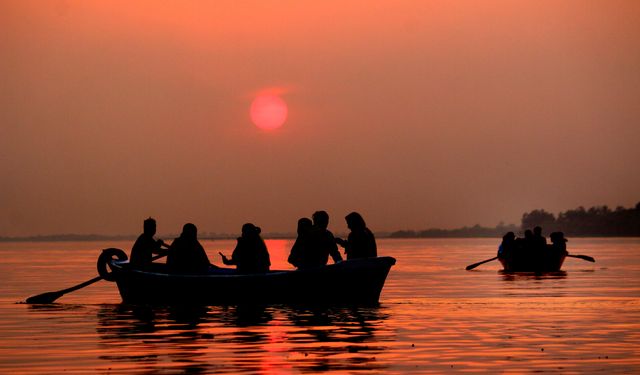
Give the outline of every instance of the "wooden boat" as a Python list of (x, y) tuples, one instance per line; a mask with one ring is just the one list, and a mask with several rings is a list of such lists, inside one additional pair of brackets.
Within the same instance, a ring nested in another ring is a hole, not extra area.
[[(175, 304), (189, 303), (204, 304), (248, 303), (302, 303), (335, 304), (377, 304), (389, 270), (397, 262), (391, 257), (382, 257), (351, 260), (307, 270), (274, 271), (258, 274), (238, 274), (235, 269), (223, 268), (214, 268), (203, 274), (169, 274), (166, 264), (154, 263), (148, 269), (137, 269), (130, 266), (124, 253), (117, 249), (106, 249), (112, 251), (117, 250), (121, 252), (115, 260), (110, 255), (106, 261), (102, 255), (98, 263), (98, 270), (105, 279), (116, 282), (123, 301), (128, 303)], [(112, 270), (108, 273), (105, 272), (107, 266)]]
[(567, 255), (567, 251), (555, 251), (548, 249), (549, 250), (534, 253), (521, 251), (505, 256), (499, 255), (498, 259), (501, 263), (505, 272), (556, 272), (560, 270)]

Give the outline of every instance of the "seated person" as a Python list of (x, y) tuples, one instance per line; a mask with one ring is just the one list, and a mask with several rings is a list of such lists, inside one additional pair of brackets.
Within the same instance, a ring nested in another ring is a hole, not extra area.
[(550, 234), (550, 240), (552, 244), (549, 246), (552, 251), (554, 251), (562, 253), (567, 253), (566, 247), (566, 243), (568, 240), (564, 237), (564, 233), (562, 232), (554, 232)]
[(514, 232), (508, 232), (503, 236), (503, 240), (498, 250), (498, 258), (508, 259), (513, 256), (516, 245), (516, 238)]
[(167, 260), (167, 265), (170, 271), (176, 273), (205, 273), (211, 265), (204, 249), (197, 239), (197, 229), (195, 225), (191, 223), (184, 224), (183, 230), (180, 236), (174, 240), (169, 249)]
[(156, 240), (153, 238), (156, 233), (156, 221), (150, 217), (143, 221), (143, 232), (137, 239), (132, 247), (130, 259), (130, 264), (138, 268), (147, 266), (152, 263), (152, 258), (153, 254), (163, 254), (167, 252), (162, 249), (163, 246), (168, 246), (161, 240)]
[(304, 267), (305, 256), (305, 252), (309, 250), (306, 249), (309, 234), (313, 227), (313, 224), (311, 220), (307, 218), (300, 218), (298, 221), (297, 233), (298, 235), (296, 240), (291, 250), (290, 254), (288, 258), (288, 262), (297, 268)]
[(327, 229), (329, 220), (328, 214), (324, 211), (317, 211), (312, 216), (313, 222), (313, 226), (308, 235), (305, 245), (304, 255), (299, 268), (310, 268), (324, 266), (328, 263), (329, 254), (335, 263), (342, 261), (342, 257), (339, 251), (332, 233)]
[(353, 212), (348, 215), (345, 218), (348, 228), (351, 230), (346, 241), (340, 238), (335, 239), (336, 243), (345, 248), (345, 252), (347, 256), (347, 260), (353, 259), (373, 257), (377, 257), (377, 247), (374, 235), (366, 226), (365, 222), (360, 214), (356, 212)]
[(264, 273), (269, 271), (270, 263), (269, 253), (263, 240), (260, 236), (261, 229), (250, 223), (247, 223), (242, 226), (242, 235), (237, 240), (237, 245), (232, 254), (231, 259), (228, 259), (224, 254), (220, 254), (225, 265), (236, 265), (238, 273)]
[(533, 235), (532, 240), (536, 251), (540, 251), (544, 250), (547, 244), (547, 240), (546, 239), (542, 234), (542, 229), (540, 226), (536, 226), (533, 230)]

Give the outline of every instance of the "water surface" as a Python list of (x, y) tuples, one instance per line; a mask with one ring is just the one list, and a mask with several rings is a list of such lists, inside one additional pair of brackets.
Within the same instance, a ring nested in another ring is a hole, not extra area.
[[(263, 306), (154, 307), (122, 305), (115, 284), (103, 281), (60, 298), (57, 304), (43, 306), (20, 304), (27, 296), (68, 287), (96, 276), (95, 262), (102, 247), (130, 248), (132, 242), (80, 242), (0, 243), (0, 373), (40, 374), (45, 373), (171, 374), (194, 373), (230, 373), (293, 374), (330, 371), (349, 373), (408, 373), (477, 372), (640, 373), (640, 239), (570, 239), (569, 252), (596, 257), (597, 263), (567, 258), (562, 272), (546, 276), (501, 274), (497, 260), (470, 271), (463, 270), (466, 265), (495, 256), (497, 239), (469, 239), (379, 240), (379, 253), (396, 257), (397, 261), (390, 274), (378, 307), (315, 308), (277, 305)], [(289, 268), (285, 261), (292, 242), (287, 240), (267, 240), (274, 268)], [(234, 241), (203, 241), (211, 260), (220, 265), (218, 251), (232, 252)]]

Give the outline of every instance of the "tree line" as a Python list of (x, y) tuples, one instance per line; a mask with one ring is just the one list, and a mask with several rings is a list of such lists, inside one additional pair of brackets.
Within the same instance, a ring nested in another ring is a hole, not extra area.
[(582, 207), (564, 212), (561, 212), (556, 216), (542, 209), (536, 210), (523, 214), (521, 222), (521, 227), (523, 230), (532, 228), (538, 225), (545, 229), (545, 233), (560, 231), (564, 232), (566, 236), (618, 236), (622, 237), (631, 236), (640, 236), (640, 202), (634, 208), (626, 208), (619, 206), (613, 210), (606, 206), (597, 206), (586, 209)]
[(640, 237), (640, 202), (630, 209), (619, 206), (613, 210), (606, 206), (596, 206), (586, 209), (582, 206), (572, 210), (561, 212), (556, 216), (542, 209), (537, 209), (523, 214), (520, 226), (513, 224), (509, 225), (499, 224), (495, 227), (483, 227), (479, 225), (454, 229), (438, 229), (434, 228), (419, 231), (409, 230), (403, 230), (390, 233), (389, 237), (396, 238), (444, 238), (467, 237), (500, 237), (510, 231), (520, 234), (527, 229), (531, 229), (537, 226), (541, 226), (546, 234), (557, 231), (565, 232), (565, 236), (624, 237)]

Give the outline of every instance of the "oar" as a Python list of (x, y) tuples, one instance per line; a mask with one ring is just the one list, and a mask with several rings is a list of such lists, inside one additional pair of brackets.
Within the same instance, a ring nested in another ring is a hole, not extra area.
[(498, 257), (494, 257), (477, 263), (472, 264), (466, 267), (466, 270), (471, 270), (485, 263), (487, 263), (495, 260), (499, 258)]
[(595, 262), (595, 260), (593, 257), (584, 255), (577, 255), (567, 254), (568, 257), (578, 258), (581, 259), (591, 262)]
[[(98, 276), (91, 279), (69, 288), (57, 291), (43, 293), (38, 295), (27, 298), (25, 302), (28, 304), (47, 304), (52, 303), (59, 298), (66, 294), (80, 289), (90, 285), (98, 281), (102, 280), (102, 276)], [(168, 254), (164, 253), (153, 257), (151, 261), (156, 260), (167, 255)]]

